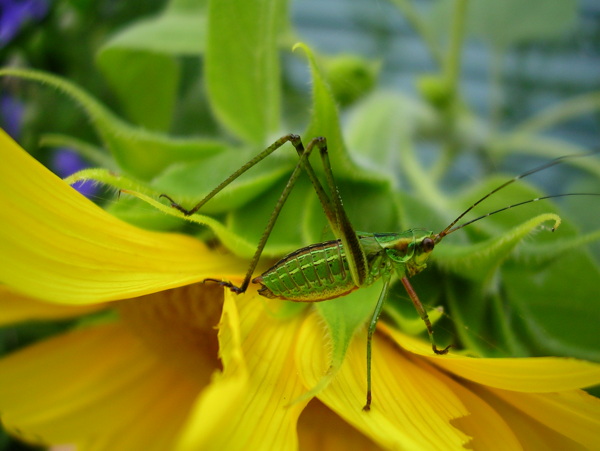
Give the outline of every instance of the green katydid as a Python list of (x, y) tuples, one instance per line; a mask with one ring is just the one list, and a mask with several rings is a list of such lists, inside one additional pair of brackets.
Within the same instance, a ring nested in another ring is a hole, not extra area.
[[(446, 236), (476, 221), (511, 208), (544, 199), (574, 195), (600, 195), (596, 193), (571, 193), (539, 197), (505, 207), (464, 223), (456, 225), (473, 208), (506, 186), (524, 177), (560, 163), (571, 156), (560, 157), (509, 180), (484, 196), (468, 208), (439, 233), (416, 229), (412, 229), (398, 233), (365, 233), (355, 231), (344, 209), (334, 178), (328, 155), (326, 139), (322, 137), (313, 138), (305, 148), (299, 135), (287, 134), (257, 155), (228, 177), (191, 209), (185, 209), (165, 193), (160, 196), (169, 200), (172, 206), (187, 216), (193, 215), (207, 202), (242, 174), (288, 142), (294, 146), (299, 156), (299, 160), (277, 202), (258, 245), (242, 284), (237, 286), (228, 281), (205, 279), (220, 284), (235, 293), (244, 293), (251, 282), (260, 285), (258, 292), (262, 296), (300, 302), (320, 302), (343, 296), (359, 288), (369, 286), (379, 279), (383, 279), (383, 288), (368, 326), (366, 358), (367, 362), (367, 382), (366, 403), (362, 410), (369, 411), (371, 404), (371, 359), (372, 339), (390, 287), (391, 278), (395, 274), (404, 286), (408, 295), (426, 326), (433, 352), (442, 355), (447, 353), (452, 344), (441, 349), (436, 346), (433, 336), (433, 329), (426, 311), (410, 283), (409, 278), (425, 269), (430, 255), (436, 245)], [(307, 173), (316, 192), (331, 228), (337, 239), (307, 246), (289, 254), (259, 276), (252, 278), (263, 250), (280, 212), (303, 169)], [(319, 149), (329, 194), (325, 190), (317, 177), (308, 158), (315, 147)]]

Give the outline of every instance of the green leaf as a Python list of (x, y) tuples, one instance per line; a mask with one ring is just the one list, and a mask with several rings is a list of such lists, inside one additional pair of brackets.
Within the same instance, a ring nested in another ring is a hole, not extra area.
[(333, 367), (338, 367), (342, 363), (349, 344), (351, 340), (359, 329), (364, 327), (366, 322), (373, 314), (378, 297), (382, 289), (382, 283), (377, 283), (368, 287), (364, 287), (344, 297), (316, 304), (317, 311), (324, 320), (328, 327), (332, 347), (331, 362)]
[[(283, 208), (265, 249), (265, 255), (278, 256), (307, 245), (336, 238), (328, 224), (322, 206), (308, 177), (302, 174)], [(345, 208), (355, 229), (366, 231), (396, 231), (398, 222), (398, 214), (390, 186), (365, 182), (358, 182), (340, 179), (338, 186), (342, 199), (346, 199)], [(228, 224), (235, 233), (246, 237), (250, 241), (258, 242), (271, 215), (277, 201), (287, 182), (290, 172), (288, 167), (283, 177), (262, 196), (234, 211), (228, 217)], [(273, 175), (282, 173), (268, 172)]]
[(177, 90), (180, 74), (180, 67), (176, 60), (166, 55), (161, 55), (137, 50), (133, 51), (112, 48), (101, 51), (98, 57), (98, 64), (120, 100), (125, 112), (130, 120), (150, 130), (167, 131), (170, 126), (176, 99)]
[(285, 20), (286, 1), (258, 0), (253, 1), (239, 0), (214, 0), (209, 3), (208, 20), (208, 28), (205, 72), (208, 96), (215, 114), (230, 131), (245, 141), (262, 145), (271, 133), (278, 129), (280, 117), (280, 74), (277, 44), (278, 35)]
[(206, 44), (206, 1), (196, 1), (183, 6), (182, 2), (172, 2), (167, 9), (156, 17), (142, 19), (132, 23), (119, 31), (105, 44), (101, 51), (116, 48), (145, 51), (158, 54), (175, 55), (200, 55), (204, 52)]
[(399, 93), (390, 91), (376, 91), (362, 101), (351, 111), (346, 128), (347, 142), (355, 161), (363, 167), (386, 175), (392, 183), (396, 183), (398, 170), (400, 165), (398, 151), (409, 141), (415, 139), (415, 134), (420, 125), (432, 120), (432, 112), (427, 106)]
[(377, 171), (366, 167), (359, 167), (353, 160), (349, 154), (342, 135), (338, 110), (334, 97), (326, 79), (311, 49), (303, 43), (297, 43), (293, 50), (302, 49), (307, 57), (311, 71), (313, 90), (313, 103), (311, 121), (304, 134), (304, 139), (309, 140), (321, 136), (326, 138), (331, 164), (335, 175), (339, 178), (347, 178), (375, 183), (389, 184), (389, 180)]
[[(482, 219), (455, 232), (447, 237), (436, 248), (433, 258), (442, 268), (472, 280), (489, 280), (496, 268), (511, 255), (518, 244), (526, 237), (545, 223), (551, 221), (545, 226), (547, 230), (557, 226), (556, 221), (560, 222), (556, 207), (549, 201), (540, 201), (513, 208)], [(540, 193), (522, 182), (509, 185), (474, 209), (468, 218), (480, 216), (522, 201), (539, 197)], [(455, 211), (460, 212), (486, 194), (507, 180), (500, 177), (492, 177), (463, 195), (459, 196), (452, 203)], [(557, 234), (543, 233), (536, 236), (535, 243), (556, 243), (558, 234), (564, 237), (573, 236), (576, 232), (570, 223), (566, 222), (557, 229)], [(452, 244), (458, 241), (464, 241), (469, 235), (475, 244), (463, 245)], [(531, 255), (525, 255), (531, 263)], [(459, 223), (464, 223), (469, 219), (465, 218)]]
[(395, 196), (400, 213), (400, 221), (401, 230), (406, 230), (415, 228), (419, 228), (434, 231), (441, 231), (447, 224), (453, 214), (447, 213), (447, 217), (442, 216), (442, 214), (432, 207), (426, 202), (419, 198), (408, 193), (400, 191)]
[(449, 244), (442, 245), (436, 250), (435, 259), (436, 264), (444, 270), (453, 272), (473, 280), (490, 280), (493, 273), (510, 255), (513, 250), (522, 240), (545, 222), (549, 222), (556, 227), (560, 223), (560, 219), (557, 215), (549, 213), (535, 217), (512, 229), (492, 239), (466, 246), (460, 246)]
[(318, 384), (294, 402), (313, 397), (329, 385), (342, 365), (349, 345), (358, 330), (364, 326), (366, 322), (373, 314), (378, 297), (382, 289), (382, 283), (376, 283), (369, 287), (363, 288), (343, 297), (316, 304), (316, 309), (327, 325), (330, 350), (330, 367)]
[[(421, 318), (415, 308), (402, 283), (396, 281), (391, 288), (386, 302), (384, 312), (384, 319), (390, 320), (403, 331), (408, 334), (415, 335), (422, 334), (426, 340), (427, 332), (426, 324)], [(442, 287), (440, 283), (440, 274), (432, 269), (419, 274), (411, 279), (411, 284), (418, 294), (419, 298), (428, 312), (429, 319), (436, 330), (435, 337), (438, 345), (446, 342), (446, 337), (440, 339), (443, 331), (435, 326), (438, 321), (443, 318), (444, 314), (443, 310), (437, 308), (440, 301)]]
[(525, 340), (537, 355), (562, 355), (600, 361), (597, 339), (597, 327), (600, 322), (600, 304), (597, 300), (597, 282), (600, 278), (600, 270), (586, 251), (581, 250), (567, 252), (559, 258), (554, 259), (547, 267), (533, 275), (523, 270), (520, 265), (508, 265), (503, 271), (507, 299), (516, 310), (515, 314), (526, 324), (527, 331)]
[[(338, 186), (340, 194), (344, 203), (344, 207), (355, 230), (366, 232), (398, 232), (398, 211), (393, 200), (393, 192), (389, 186), (384, 186), (363, 182), (340, 180)], [(313, 243), (335, 238), (328, 225), (321, 205), (313, 189), (304, 211), (304, 235), (306, 243)]]
[(220, 241), (226, 247), (233, 253), (242, 257), (249, 258), (254, 254), (256, 244), (249, 242), (245, 238), (230, 231), (220, 222), (210, 217), (198, 214), (186, 216), (180, 211), (162, 203), (157, 200), (161, 193), (146, 184), (135, 181), (125, 176), (118, 176), (106, 170), (100, 169), (87, 169), (65, 178), (65, 182), (71, 184), (81, 180), (93, 180), (104, 184), (122, 191), (123, 193), (131, 195), (145, 202), (161, 212), (173, 217), (179, 218), (191, 222), (209, 227), (215, 234)]
[[(455, 335), (454, 341), (460, 340), (461, 346), (467, 350), (470, 355), (481, 357), (515, 357), (519, 356), (523, 357), (531, 355), (526, 344), (522, 343), (516, 331), (515, 326), (510, 316), (505, 310), (513, 309), (497, 290), (491, 291), (489, 287), (485, 287), (475, 281), (471, 282), (458, 277), (441, 277), (442, 281), (436, 282), (442, 285), (450, 312), (448, 316), (451, 320)], [(528, 270), (524, 272), (531, 274)]]
[(176, 57), (183, 55), (200, 55), (205, 51), (206, 31), (206, 9), (205, 2), (186, 3), (182, 2), (171, 2), (170, 6), (158, 16), (133, 22), (118, 32), (100, 49), (97, 59), (98, 64), (119, 98), (130, 120), (151, 130), (168, 131), (177, 97), (181, 69)]
[(309, 140), (321, 136), (326, 138), (332, 167), (337, 176), (359, 178), (363, 172), (355, 166), (348, 153), (343, 139), (340, 124), (338, 109), (333, 95), (326, 79), (315, 58), (311, 49), (303, 43), (297, 43), (293, 49), (302, 49), (306, 55), (309, 63), (312, 79), (312, 90), (313, 104), (310, 124), (304, 133), (304, 139)]
[(248, 259), (252, 257), (256, 248), (256, 244), (249, 242), (242, 237), (233, 233), (229, 230), (220, 222), (210, 217), (198, 214), (187, 216), (175, 209), (165, 205), (146, 195), (135, 191), (125, 191), (130, 194), (146, 202), (166, 214), (184, 219), (188, 221), (207, 226), (213, 231), (221, 243), (234, 254)]
[[(254, 148), (241, 149), (237, 148), (230, 148), (221, 153), (206, 157), (201, 160), (174, 165), (166, 170), (158, 177), (154, 179), (152, 185), (158, 190), (176, 199), (179, 203), (191, 206), (198, 202), (234, 172), (240, 168), (242, 162), (248, 161), (258, 153)], [(290, 160), (271, 156), (258, 164), (234, 181), (207, 203), (201, 212), (210, 214), (223, 213), (241, 207), (270, 188), (285, 175), (289, 175), (293, 166)]]
[(95, 99), (75, 85), (60, 77), (38, 71), (7, 68), (0, 70), (0, 76), (14, 76), (47, 84), (63, 92), (79, 103), (90, 118), (92, 123), (106, 146), (112, 153), (116, 162), (123, 171), (143, 180), (148, 180), (160, 173), (168, 166), (177, 162), (197, 160), (207, 155), (215, 154), (223, 150), (226, 146), (222, 142), (212, 139), (173, 138), (163, 134), (149, 132), (142, 128), (131, 126), (120, 120)]
[(180, 218), (176, 218), (165, 214), (137, 198), (123, 195), (116, 201), (103, 206), (106, 211), (124, 221), (147, 230), (166, 231), (172, 231), (177, 229), (181, 229), (183, 224)]
[[(558, 233), (559, 237), (551, 242), (533, 243), (525, 243), (520, 249), (516, 256), (515, 260), (538, 265), (548, 262), (548, 261), (560, 258), (562, 254), (590, 243), (600, 240), (600, 229), (586, 234), (575, 234), (571, 236), (562, 236)], [(562, 232), (562, 227), (559, 231)]]
[[(558, 211), (551, 201), (540, 201), (517, 207), (483, 219), (456, 232), (437, 246), (433, 258), (437, 266), (446, 270), (444, 290), (456, 330), (464, 346), (479, 355), (498, 356), (524, 356), (546, 354), (574, 355), (588, 358), (592, 356), (579, 338), (573, 340), (582, 346), (573, 346), (569, 354), (567, 344), (559, 337), (557, 328), (543, 341), (541, 330), (547, 330), (546, 322), (553, 323), (561, 315), (567, 315), (566, 309), (542, 285), (535, 282), (544, 278), (549, 265), (556, 265), (567, 256), (580, 254), (574, 248), (600, 238), (598, 230), (582, 236), (566, 219), (554, 233), (541, 232), (530, 239), (525, 239), (545, 218), (552, 220)], [(542, 194), (521, 181), (503, 189), (477, 207), (463, 222), (518, 202), (538, 197)], [(506, 178), (492, 177), (449, 202), (448, 208), (452, 208), (451, 219), (482, 196), (506, 181)], [(534, 285), (539, 289), (539, 310), (549, 310), (548, 319), (525, 315), (520, 306), (529, 306)], [(565, 270), (564, 280), (597, 280), (595, 272), (582, 273), (577, 277)], [(467, 243), (467, 238), (476, 243), (464, 245), (452, 244), (458, 242)], [(556, 270), (553, 277), (560, 279), (562, 270)], [(548, 344), (544, 349), (538, 345), (541, 340)], [(523, 334), (522, 329), (537, 331)], [(592, 316), (591, 307), (586, 313)]]
[(151, 187), (144, 183), (131, 179), (126, 176), (118, 175), (109, 170), (100, 168), (92, 168), (79, 171), (63, 179), (66, 183), (71, 185), (80, 181), (95, 181), (119, 190), (127, 190), (138, 191), (148, 195), (158, 195), (161, 193), (156, 193)]
[[(452, 238), (446, 238), (444, 242), (460, 240), (459, 236), (463, 237), (463, 243), (467, 235), (480, 240), (491, 237), (495, 237), (518, 224), (522, 223), (537, 215), (548, 213), (556, 213), (562, 216), (552, 200), (545, 200), (537, 202), (532, 202), (524, 205), (509, 209), (482, 219), (452, 234)], [(520, 202), (530, 200), (545, 195), (539, 190), (521, 180), (507, 186), (487, 199), (471, 211), (459, 224)], [(444, 227), (461, 212), (497, 187), (508, 181), (511, 177), (504, 177), (495, 174), (462, 193), (454, 196), (448, 203), (445, 223), (440, 225)], [(561, 224), (558, 234), (566, 236), (574, 235), (575, 231), (567, 220)], [(535, 240), (542, 240), (555, 241), (553, 234), (541, 234)]]
[[(300, 177), (284, 206), (264, 249), (263, 256), (277, 257), (293, 251), (307, 244), (303, 239), (303, 229), (304, 211), (306, 211), (307, 200), (314, 195), (314, 191), (307, 177)], [(243, 236), (245, 240), (256, 245), (259, 241), (272, 214), (275, 206), (289, 178), (284, 177), (262, 196), (231, 212), (227, 217), (227, 224), (235, 235)]]

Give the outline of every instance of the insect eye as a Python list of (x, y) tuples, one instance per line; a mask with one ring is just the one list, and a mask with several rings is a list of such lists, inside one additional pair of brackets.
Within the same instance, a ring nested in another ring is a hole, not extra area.
[(422, 242), (422, 247), (423, 251), (427, 252), (431, 252), (434, 248), (435, 244), (433, 239), (429, 238), (425, 238)]

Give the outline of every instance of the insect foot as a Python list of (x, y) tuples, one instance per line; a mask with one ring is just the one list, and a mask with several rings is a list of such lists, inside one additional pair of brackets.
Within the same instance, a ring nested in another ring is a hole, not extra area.
[(171, 197), (165, 194), (161, 194), (158, 198), (165, 198), (170, 202), (170, 206), (178, 210), (184, 214), (186, 216), (190, 216), (194, 212), (186, 209), (173, 200)]
[(432, 344), (432, 348), (435, 354), (440, 355), (444, 355), (448, 353), (450, 348), (452, 348), (455, 346), (451, 344), (447, 346), (443, 349), (438, 349), (435, 344)]
[(233, 293), (240, 294), (244, 292), (245, 292), (245, 290), (235, 285), (230, 282), (211, 278), (207, 278), (202, 281), (202, 283), (209, 282), (213, 282), (218, 284), (223, 287), (229, 288)]

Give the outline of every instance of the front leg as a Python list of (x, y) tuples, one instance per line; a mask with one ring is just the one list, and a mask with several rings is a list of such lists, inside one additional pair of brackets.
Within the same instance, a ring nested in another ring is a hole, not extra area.
[(426, 326), (431, 344), (433, 352), (438, 355), (442, 355), (447, 354), (449, 350), (453, 345), (451, 344), (442, 349), (437, 348), (433, 336), (434, 332), (428, 315), (419, 298), (409, 281), (407, 277), (402, 277), (401, 281), (405, 288), (405, 289), (422, 320), (423, 320)]

